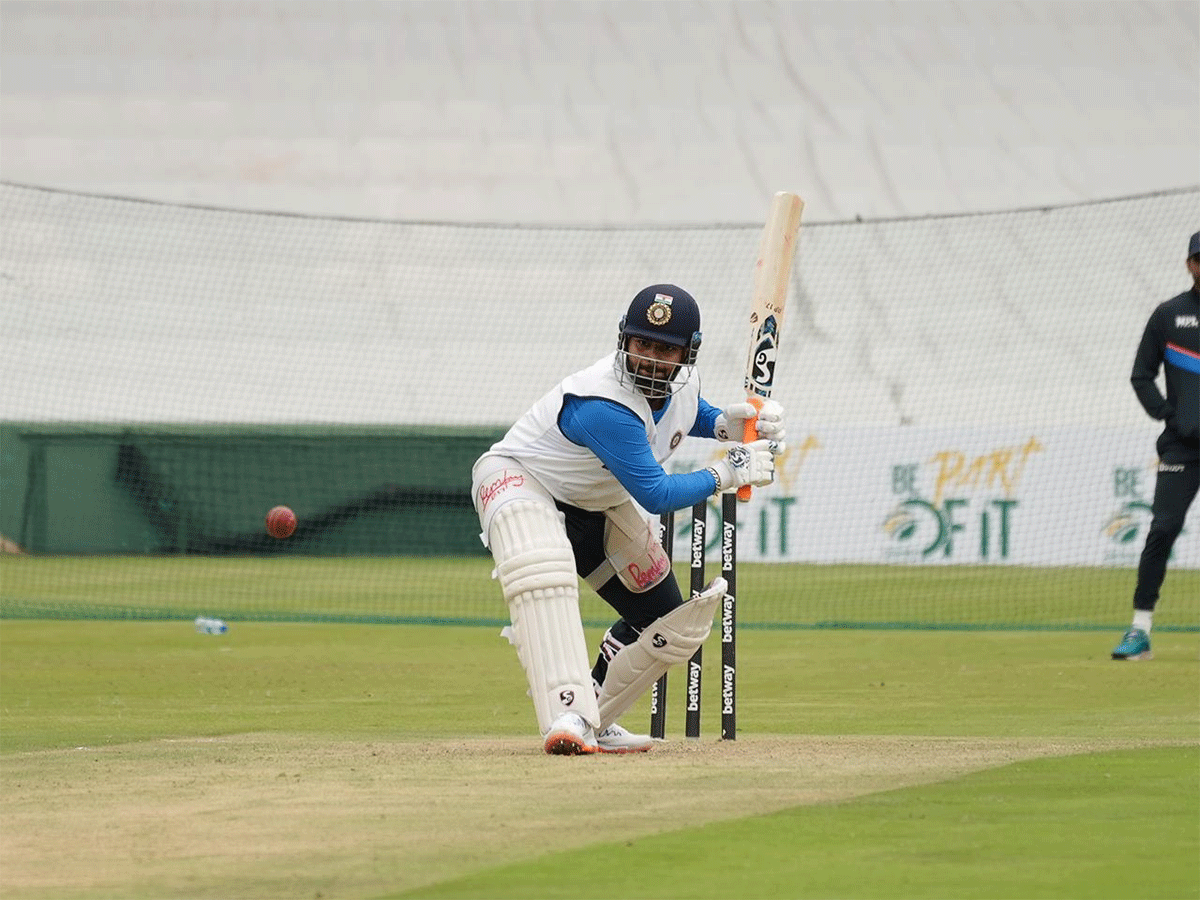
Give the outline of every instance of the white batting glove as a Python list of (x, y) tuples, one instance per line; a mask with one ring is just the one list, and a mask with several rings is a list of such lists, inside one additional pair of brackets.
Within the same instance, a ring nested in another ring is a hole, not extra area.
[(750, 402), (735, 403), (725, 408), (714, 422), (714, 436), (721, 441), (742, 441), (746, 420), (757, 418), (758, 437), (783, 442), (786, 436), (783, 418), (783, 407), (775, 400), (765, 399), (761, 411), (757, 411)]
[(762, 486), (773, 483), (775, 471), (775, 457), (784, 452), (785, 446), (773, 440), (761, 439), (748, 444), (740, 444), (730, 449), (723, 458), (707, 470), (714, 475), (716, 482), (716, 492), (721, 493), (737, 489), (745, 485)]

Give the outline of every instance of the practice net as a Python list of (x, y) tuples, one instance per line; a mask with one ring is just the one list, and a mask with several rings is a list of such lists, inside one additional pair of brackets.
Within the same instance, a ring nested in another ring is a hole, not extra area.
[[(614, 349), (618, 322), (636, 291), (657, 281), (682, 285), (701, 302), (704, 338), (698, 365), (704, 396), (718, 406), (740, 399), (751, 285), (761, 222), (672, 227), (539, 228), (302, 217), (151, 203), (0, 184), (0, 308), (4, 320), (0, 405), (0, 616), (274, 619), (348, 621), (501, 622), (507, 617), (470, 503), (472, 462), (545, 390)], [(739, 511), (739, 624), (766, 627), (1114, 628), (1125, 624), (1153, 492), (1157, 425), (1143, 413), (1128, 383), (1134, 350), (1152, 308), (1188, 287), (1185, 242), (1200, 220), (1200, 188), (1041, 209), (879, 221), (803, 222), (774, 390), (788, 412), (789, 447), (776, 482)], [(1175, 548), (1155, 627), (1200, 630), (1200, 527), (1190, 523)], [(701, 469), (723, 451), (715, 443), (686, 439), (668, 470)], [(277, 503), (296, 510), (300, 528), (284, 541), (266, 535), (262, 517)], [(676, 516), (676, 560), (687, 558), (689, 512)], [(613, 616), (583, 588), (585, 617), (600, 624)], [(718, 572), (718, 507), (711, 505), (710, 573)]]

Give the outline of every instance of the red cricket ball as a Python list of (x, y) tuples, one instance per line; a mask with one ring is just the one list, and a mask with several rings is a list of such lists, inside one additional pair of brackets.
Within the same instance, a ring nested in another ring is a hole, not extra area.
[(295, 514), (289, 507), (281, 505), (271, 509), (266, 516), (266, 527), (269, 534), (278, 539), (285, 539), (293, 534), (297, 526), (297, 519)]

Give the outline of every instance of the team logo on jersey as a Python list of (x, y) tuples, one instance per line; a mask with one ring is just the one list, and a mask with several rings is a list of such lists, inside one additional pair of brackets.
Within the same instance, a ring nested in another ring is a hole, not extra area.
[(647, 319), (652, 325), (659, 326), (665, 326), (671, 320), (673, 299), (670, 295), (656, 294), (654, 301), (647, 310)]
[(683, 439), (683, 435), (681, 431), (677, 431), (672, 437), (669, 445), (672, 450), (676, 449)]

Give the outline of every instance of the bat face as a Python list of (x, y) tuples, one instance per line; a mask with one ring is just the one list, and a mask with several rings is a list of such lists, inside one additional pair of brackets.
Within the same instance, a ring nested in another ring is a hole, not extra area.
[[(750, 315), (751, 335), (745, 370), (744, 388), (748, 401), (757, 406), (772, 393), (781, 327), (786, 305), (792, 262), (804, 203), (798, 195), (788, 192), (779, 192), (774, 195), (760, 241), (754, 279), (754, 289)], [(749, 442), (757, 438), (755, 419), (749, 419), (745, 425), (743, 440)], [(738, 489), (738, 501), (745, 502), (751, 499), (752, 491), (748, 484)]]
[(776, 315), (768, 315), (763, 321), (754, 336), (748, 369), (745, 380), (744, 388), (747, 394), (755, 394), (762, 397), (769, 397), (772, 392), (778, 347), (778, 321)]
[(787, 192), (779, 192), (774, 195), (760, 240), (754, 276), (754, 289), (750, 314), (751, 335), (746, 362), (744, 389), (748, 397), (769, 398), (772, 392), (779, 341), (787, 299), (792, 264), (803, 205), (799, 195)]

